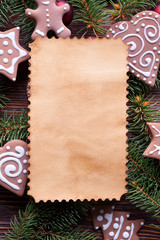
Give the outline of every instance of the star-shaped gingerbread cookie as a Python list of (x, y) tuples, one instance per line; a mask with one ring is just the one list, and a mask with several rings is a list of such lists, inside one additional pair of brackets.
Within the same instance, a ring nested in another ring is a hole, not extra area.
[(61, 6), (57, 6), (56, 4), (56, 0), (36, 0), (37, 5), (38, 5), (37, 9), (34, 10), (30, 9), (26, 9), (26, 15), (31, 18), (35, 19), (36, 23), (36, 26), (34, 31), (31, 37), (33, 41), (34, 40), (39, 36), (41, 37), (45, 37), (50, 30), (54, 31), (57, 36), (60, 37), (65, 38), (70, 36), (71, 35), (71, 31), (63, 24), (63, 15), (69, 11), (71, 9), (70, 8), (69, 4), (65, 4)]
[(152, 137), (151, 143), (150, 144), (143, 154), (146, 157), (156, 158), (156, 159), (160, 160), (160, 123), (147, 123), (148, 126), (150, 130)]
[(12, 140), (7, 143), (1, 148), (0, 149), (0, 185), (17, 195), (22, 196), (24, 192), (26, 184), (28, 173), (28, 168), (29, 164), (28, 161), (29, 157), (28, 152), (29, 148), (27, 144), (23, 141), (19, 140)]
[(128, 66), (129, 70), (136, 76), (148, 85), (153, 87), (155, 84), (158, 69), (160, 60), (160, 16), (158, 13), (151, 11), (143, 11), (136, 15), (129, 21), (123, 21), (113, 24), (107, 32), (106, 36), (108, 39), (112, 37), (116, 39), (120, 37), (125, 44), (129, 45), (128, 54), (129, 52), (128, 61), (129, 61)]
[(29, 53), (24, 48), (19, 45), (19, 33), (20, 29), (21, 28), (17, 27), (4, 32), (0, 32), (0, 73), (1, 73), (10, 79), (14, 81), (16, 80), (18, 66), (19, 64), (20, 63), (28, 59), (29, 57)]

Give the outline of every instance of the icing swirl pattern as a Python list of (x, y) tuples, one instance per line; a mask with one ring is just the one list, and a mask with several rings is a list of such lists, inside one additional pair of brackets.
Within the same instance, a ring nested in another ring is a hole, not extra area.
[(114, 39), (121, 37), (122, 41), (129, 46), (128, 53), (128, 61), (129, 61), (128, 65), (129, 69), (135, 76), (139, 78), (143, 81), (150, 86), (154, 86), (156, 79), (160, 58), (160, 16), (155, 12), (149, 11), (145, 11), (136, 15), (132, 18), (130, 22), (125, 21), (113, 24), (107, 33), (106, 37), (109, 38), (113, 37)]
[(28, 159), (29, 157), (27, 153), (28, 147), (26, 143), (22, 141), (18, 140), (14, 140), (9, 142), (2, 148), (0, 148), (0, 185), (1, 185), (11, 191), (21, 196), (22, 195), (24, 191), (27, 178), (28, 166)]

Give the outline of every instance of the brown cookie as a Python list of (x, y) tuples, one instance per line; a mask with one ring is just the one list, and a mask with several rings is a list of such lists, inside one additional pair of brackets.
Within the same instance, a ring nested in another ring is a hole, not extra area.
[(140, 228), (144, 223), (144, 220), (140, 219), (134, 220), (128, 220), (129, 216), (130, 218), (130, 213), (126, 212), (124, 212), (114, 211), (114, 206), (108, 205), (110, 206), (99, 206), (92, 209), (93, 222), (94, 224), (95, 229), (101, 228), (103, 233), (104, 239), (105, 240), (132, 240), (139, 240), (139, 238), (137, 235), (137, 233)]
[(160, 160), (160, 123), (147, 123), (148, 126), (150, 130), (152, 136), (152, 140), (150, 144), (143, 154), (143, 156), (148, 157), (155, 158), (159, 160)]
[(0, 149), (0, 185), (12, 192), (20, 196), (22, 196), (24, 192), (27, 179), (28, 171), (28, 165), (29, 167), (28, 161), (29, 157), (28, 152), (29, 149), (27, 144), (23, 141), (19, 140), (12, 140), (7, 143), (1, 148)]
[(113, 37), (114, 39), (121, 37), (124, 42), (125, 43), (130, 46), (129, 51), (128, 49), (129, 54), (128, 58), (129, 64), (128, 62), (128, 67), (130, 71), (148, 85), (150, 86), (154, 86), (156, 79), (158, 69), (160, 60), (160, 15), (155, 12), (151, 11), (143, 11), (133, 17), (130, 22), (123, 21), (113, 24), (107, 32), (106, 37), (109, 38)]
[(36, 10), (28, 9), (26, 9), (26, 15), (31, 18), (35, 19), (36, 23), (36, 26), (34, 31), (31, 37), (33, 41), (34, 40), (35, 40), (37, 36), (44, 37), (45, 37), (50, 30), (54, 31), (57, 36), (60, 37), (65, 38), (70, 36), (71, 35), (71, 31), (63, 24), (63, 15), (69, 11), (71, 9), (70, 8), (69, 4), (65, 4), (61, 6), (57, 6), (56, 4), (56, 0), (36, 0), (36, 2), (38, 6)]
[(17, 27), (4, 32), (0, 32), (0, 73), (4, 74), (5, 76), (14, 81), (16, 80), (18, 64), (28, 59), (29, 58), (29, 54), (28, 51), (27, 51), (19, 45), (19, 33), (20, 29), (21, 28)]

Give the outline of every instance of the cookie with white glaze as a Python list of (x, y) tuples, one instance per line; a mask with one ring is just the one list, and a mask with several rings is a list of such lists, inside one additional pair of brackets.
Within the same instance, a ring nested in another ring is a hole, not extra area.
[(43, 37), (47, 36), (47, 34), (50, 30), (54, 31), (57, 36), (60, 37), (65, 38), (70, 36), (71, 35), (71, 31), (64, 25), (63, 20), (63, 15), (69, 11), (70, 10), (70, 6), (67, 3), (61, 6), (57, 6), (56, 4), (56, 0), (46, 0), (48, 1), (42, 0), (36, 0), (37, 5), (38, 5), (37, 9), (34, 10), (30, 9), (26, 9), (26, 15), (31, 18), (33, 18), (36, 22), (36, 26), (33, 33), (31, 37), (34, 41), (38, 36), (43, 38)]
[(29, 164), (28, 161), (29, 157), (28, 153), (29, 149), (28, 145), (24, 141), (18, 140), (12, 140), (7, 143), (1, 148), (0, 149), (0, 185), (17, 195), (22, 196), (24, 192), (26, 184), (28, 173), (28, 168)]
[(129, 61), (128, 66), (129, 70), (137, 77), (150, 86), (154, 86), (155, 84), (158, 69), (160, 60), (160, 16), (158, 13), (151, 11), (144, 11), (137, 14), (129, 21), (123, 21), (113, 24), (107, 32), (106, 36), (108, 39), (112, 37), (116, 39), (120, 37), (129, 47), (128, 52), (129, 53), (128, 60)]
[(150, 144), (143, 154), (146, 157), (155, 158), (159, 160), (160, 160), (160, 123), (147, 123), (147, 125), (150, 131), (152, 139)]
[(139, 240), (137, 233), (141, 227), (143, 224), (144, 226), (144, 220), (140, 219), (134, 220), (129, 220), (128, 218), (130, 217), (130, 213), (126, 212), (124, 212), (114, 211), (114, 205), (100, 205), (93, 208), (92, 207), (92, 212), (94, 228), (97, 230), (97, 229), (101, 228), (103, 233), (104, 239), (105, 240)]
[(24, 48), (20, 46), (19, 41), (19, 35), (20, 29), (18, 26), (17, 28), (13, 28), (9, 30), (4, 32), (0, 32), (0, 73), (1, 73), (10, 79), (14, 81), (16, 81), (18, 65), (22, 62), (28, 59), (29, 57), (29, 52), (24, 49)]

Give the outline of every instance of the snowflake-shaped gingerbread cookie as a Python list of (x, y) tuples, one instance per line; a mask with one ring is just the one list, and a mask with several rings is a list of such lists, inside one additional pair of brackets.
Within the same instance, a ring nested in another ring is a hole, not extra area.
[(36, 23), (36, 26), (34, 31), (31, 37), (33, 41), (34, 40), (39, 36), (41, 37), (45, 37), (50, 30), (54, 31), (57, 36), (60, 37), (65, 38), (70, 36), (71, 35), (71, 31), (64, 25), (62, 19), (63, 19), (63, 15), (69, 11), (71, 9), (70, 8), (69, 4), (65, 4), (61, 6), (57, 6), (56, 4), (56, 0), (36, 0), (36, 2), (38, 6), (36, 10), (28, 9), (26, 9), (26, 15), (31, 18), (35, 19)]
[(21, 28), (17, 27), (4, 32), (0, 32), (0, 73), (4, 74), (5, 76), (14, 81), (16, 80), (18, 64), (23, 61), (27, 60), (29, 58), (29, 54), (28, 51), (27, 51), (19, 45), (19, 33), (20, 29)]

